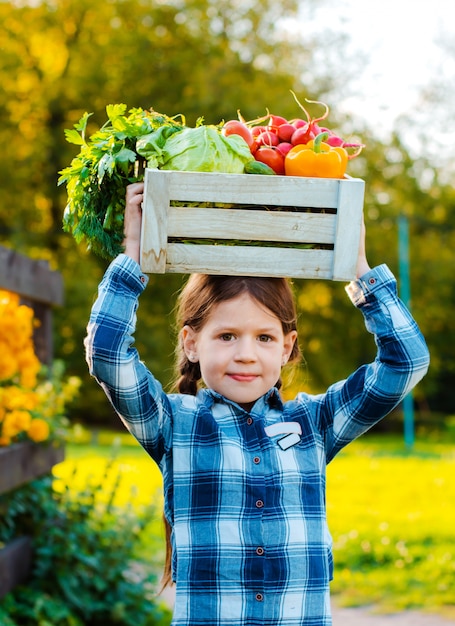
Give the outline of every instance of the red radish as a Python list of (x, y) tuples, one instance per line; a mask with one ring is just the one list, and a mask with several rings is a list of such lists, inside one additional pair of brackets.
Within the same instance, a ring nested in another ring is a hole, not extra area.
[(328, 116), (329, 108), (326, 104), (322, 102), (305, 99), (306, 102), (312, 104), (319, 104), (325, 107), (325, 113), (320, 117), (316, 118), (312, 118), (297, 98), (296, 94), (291, 89), (291, 92), (296, 102), (305, 114), (307, 118), (306, 126), (302, 125), (299, 125), (298, 130), (306, 128), (306, 133), (304, 132), (292, 137), (291, 141), (294, 145), (305, 144), (312, 139), (318, 134), (320, 133), (320, 128), (317, 123), (323, 120)]
[(307, 125), (296, 129), (291, 138), (291, 143), (294, 145), (307, 144), (311, 140), (315, 138), (315, 133), (314, 133), (310, 124), (305, 124)]
[(294, 119), (290, 122), (296, 129), (304, 126), (308, 123), (306, 121), (300, 118), (295, 118), (297, 119)]
[(255, 138), (268, 129), (266, 126), (254, 126), (251, 128), (251, 132), (252, 134)]
[(276, 174), (283, 175), (284, 173), (284, 155), (276, 148), (271, 147), (261, 146), (255, 154), (255, 159), (266, 164), (274, 170)]
[(277, 133), (280, 140), (285, 142), (289, 142), (292, 136), (296, 129), (292, 124), (288, 123), (284, 123), (278, 127)]
[(254, 142), (254, 138), (249, 128), (243, 123), (239, 121), (235, 120), (230, 120), (226, 122), (222, 128), (222, 134), (226, 136), (233, 135), (239, 135), (243, 138), (250, 148), (251, 148)]
[(269, 130), (266, 130), (261, 133), (255, 138), (256, 143), (260, 146), (262, 145), (270, 147), (271, 146), (277, 146), (279, 142), (279, 138), (278, 138), (277, 134)]
[(286, 142), (280, 142), (276, 148), (279, 152), (281, 152), (284, 156), (294, 147), (292, 143)]
[(331, 134), (324, 142), (333, 147), (343, 147), (344, 145), (344, 140), (338, 136), (334, 134)]
[(278, 127), (284, 124), (288, 123), (285, 117), (274, 115), (270, 115), (270, 118), (269, 125), (272, 126)]

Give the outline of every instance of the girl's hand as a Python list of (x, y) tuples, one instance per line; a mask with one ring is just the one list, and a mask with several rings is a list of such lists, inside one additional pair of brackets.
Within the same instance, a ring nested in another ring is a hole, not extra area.
[(126, 190), (126, 202), (124, 222), (124, 230), (125, 236), (123, 241), (123, 245), (125, 249), (125, 253), (138, 263), (140, 262), (140, 248), (141, 236), (142, 214), (142, 204), (143, 200), (144, 182), (129, 184)]
[(365, 238), (366, 234), (365, 224), (363, 218), (362, 220), (361, 232), (359, 250), (356, 275), (358, 279), (359, 278), (366, 273), (371, 269), (367, 261), (366, 254)]

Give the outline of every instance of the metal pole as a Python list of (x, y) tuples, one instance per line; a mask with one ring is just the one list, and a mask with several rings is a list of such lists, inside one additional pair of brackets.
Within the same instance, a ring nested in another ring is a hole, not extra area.
[[(398, 219), (398, 239), (400, 291), (400, 297), (408, 308), (410, 308), (411, 299), (410, 284), (409, 259), (409, 221), (406, 216), (400, 215)], [(410, 391), (403, 400), (404, 430), (404, 440), (407, 447), (412, 448), (414, 444), (415, 434), (414, 429), (414, 410), (413, 395)]]

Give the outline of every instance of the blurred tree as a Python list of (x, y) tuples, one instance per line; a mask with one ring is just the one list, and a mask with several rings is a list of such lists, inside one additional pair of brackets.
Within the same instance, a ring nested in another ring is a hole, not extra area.
[[(344, 42), (332, 33), (329, 38), (304, 44), (295, 26), (300, 1), (251, 0), (241, 3), (227, 3), (220, 0), (185, 0), (170, 2), (124, 0), (96, 3), (86, 0), (0, 1), (2, 32), (0, 63), (0, 139), (7, 148), (0, 153), (0, 242), (36, 257), (46, 258), (65, 275), (66, 305), (56, 316), (56, 353), (67, 361), (70, 371), (85, 377), (87, 384), (77, 408), (83, 418), (103, 421), (110, 415), (103, 393), (89, 380), (83, 358), (82, 342), (89, 309), (106, 264), (89, 254), (60, 229), (66, 191), (56, 186), (58, 171), (68, 164), (76, 149), (65, 142), (63, 129), (72, 127), (85, 111), (93, 112), (90, 131), (104, 122), (107, 103), (124, 102), (130, 107), (152, 107), (169, 115), (184, 114), (190, 125), (202, 114), (208, 124), (236, 116), (239, 108), (247, 120), (264, 114), (266, 109), (292, 118), (300, 114), (288, 90), (292, 88), (303, 98), (323, 99), (331, 104), (330, 125), (340, 127), (346, 135), (360, 134), (368, 146), (363, 155), (350, 164), (350, 172), (367, 180), (366, 213), (371, 263), (386, 261), (397, 271), (396, 217), (402, 210), (412, 218), (412, 272), (414, 313), (425, 330), (435, 356), (432, 374), (421, 390), (444, 409), (445, 376), (452, 376), (449, 348), (454, 332), (446, 312), (453, 303), (452, 255), (453, 237), (442, 228), (453, 216), (453, 188), (438, 179), (438, 171), (423, 159), (413, 161), (397, 136), (389, 146), (382, 145), (369, 130), (356, 128), (355, 120), (336, 118), (336, 97), (357, 66), (344, 55), (342, 65), (338, 61)], [(364, 340), (364, 331), (339, 284), (295, 281), (301, 309), (301, 336), (308, 363), (307, 386), (317, 391), (345, 375), (374, 354), (374, 346)], [(138, 344), (142, 356), (165, 384), (173, 377), (168, 365), (172, 358), (174, 338), (169, 332), (174, 296), (184, 276), (151, 276), (151, 284), (140, 302)], [(448, 301), (436, 297), (443, 292)]]
[[(297, 0), (286, 0), (278, 6), (272, 1), (229, 3), (205, 0), (170, 2), (119, 0), (95, 4), (88, 0), (45, 0), (38, 2), (17, 1), (0, 3), (1, 43), (0, 138), (7, 149), (0, 154), (0, 184), (3, 190), (0, 205), (0, 241), (29, 255), (47, 258), (63, 272), (66, 288), (66, 305), (56, 316), (56, 353), (66, 359), (70, 370), (79, 373), (85, 372), (82, 354), (82, 344), (89, 307), (105, 266), (104, 262), (85, 253), (60, 227), (65, 200), (65, 190), (56, 186), (57, 172), (69, 163), (75, 149), (64, 141), (64, 128), (70, 128), (85, 111), (93, 112), (91, 131), (105, 120), (105, 105), (124, 101), (130, 106), (152, 107), (171, 115), (184, 113), (190, 124), (203, 114), (208, 123), (235, 116), (239, 107), (248, 118), (263, 114), (266, 107), (283, 109), (283, 93), (289, 112), (297, 110), (288, 89), (302, 89), (294, 59), (299, 57), (300, 67), (310, 61), (312, 50), (306, 50), (295, 40), (287, 40), (279, 24), (281, 15), (295, 16), (298, 9)], [(144, 326), (142, 352), (160, 377), (169, 380), (172, 376), (163, 363), (162, 356), (172, 354), (172, 344), (167, 328), (172, 296), (183, 278), (175, 277), (151, 277), (153, 287), (144, 298), (141, 310)], [(106, 414), (104, 397), (95, 407), (91, 383), (81, 401), (84, 413)]]

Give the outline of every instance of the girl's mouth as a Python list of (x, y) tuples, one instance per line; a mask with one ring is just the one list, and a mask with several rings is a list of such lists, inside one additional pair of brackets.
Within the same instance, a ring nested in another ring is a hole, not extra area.
[(231, 373), (233, 374), (229, 374), (229, 377), (239, 382), (250, 382), (254, 381), (257, 377), (257, 375), (255, 374), (251, 374)]

